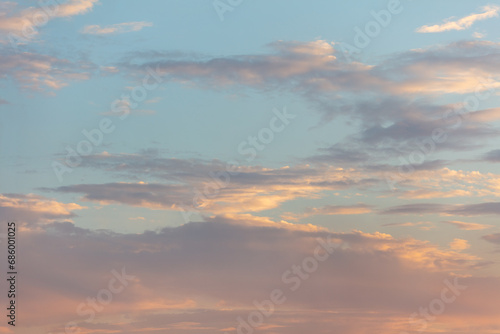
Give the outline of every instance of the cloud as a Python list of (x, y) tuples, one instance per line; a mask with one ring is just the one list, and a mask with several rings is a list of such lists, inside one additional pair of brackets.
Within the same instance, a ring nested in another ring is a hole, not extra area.
[(76, 216), (73, 211), (85, 209), (86, 208), (75, 203), (62, 203), (55, 200), (34, 194), (0, 194), (0, 218), (5, 221), (12, 221), (26, 223), (31, 226), (38, 223), (47, 223), (57, 221), (65, 220), (67, 221)]
[[(394, 55), (381, 64), (377, 65), (377, 70), (390, 76), (392, 85), (401, 85), (397, 87), (388, 86), (393, 94), (434, 95), (443, 93), (472, 94), (482, 97), (487, 97), (485, 91), (497, 89), (500, 85), (495, 80), (499, 72), (499, 67), (494, 64), (494, 59), (499, 57), (499, 44), (494, 42), (474, 40), (476, 41), (461, 41), (443, 45), (437, 45), (421, 49), (416, 49)], [(458, 58), (456, 53), (462, 53)], [(439, 87), (444, 84), (448, 87)]]
[(152, 98), (145, 101), (144, 103), (151, 104), (159, 103), (163, 98), (161, 97), (154, 97), (156, 98)]
[(329, 205), (317, 208), (308, 208), (301, 214), (287, 213), (283, 214), (283, 219), (296, 220), (312, 216), (321, 215), (355, 215), (362, 214), (371, 213), (373, 209), (373, 206), (362, 203), (351, 205)]
[[(444, 140), (433, 146), (433, 153), (475, 150), (485, 142), (498, 137), (500, 130), (490, 120), (498, 117), (498, 112), (493, 109), (470, 111), (464, 110), (463, 99), (455, 103), (437, 104), (435, 98), (447, 94), (468, 94), (472, 97), (481, 96), (480, 103), (500, 87), (500, 44), (486, 41), (464, 41), (389, 55), (388, 60), (373, 64), (347, 63), (338, 56), (337, 45), (321, 40), (311, 42), (279, 41), (269, 44), (269, 52), (265, 53), (215, 57), (206, 56), (202, 57), (156, 52), (131, 53), (116, 67), (139, 76), (144, 75), (147, 68), (154, 68), (164, 79), (195, 87), (231, 91), (254, 91), (265, 92), (275, 90), (301, 96), (321, 115), (321, 125), (340, 117), (355, 130), (343, 140), (320, 149), (318, 153), (303, 160), (304, 163), (333, 163), (344, 166), (374, 166), (408, 156), (431, 139), (436, 130), (444, 132)], [(427, 190), (407, 193), (401, 196), (415, 196), (429, 198), (445, 194), (438, 191)], [(449, 189), (446, 197), (469, 196), (471, 192)], [(414, 168), (430, 168), (425, 160), (423, 165)]]
[(94, 184), (84, 184), (59, 187), (55, 189), (48, 189), (44, 188), (41, 190), (50, 191), (55, 191), (63, 193), (84, 193), (83, 201), (93, 201), (103, 205), (118, 203), (141, 207), (146, 207), (152, 209), (170, 209), (175, 210), (177, 206), (183, 203), (188, 203), (193, 197), (186, 187), (177, 185), (157, 184), (148, 184), (143, 182), (135, 183), (129, 183), (122, 182), (118, 183)]
[(97, 2), (98, 4), (98, 0), (70, 0), (65, 3), (61, 5), (59, 5), (56, 11), (56, 17), (68, 17), (76, 15), (84, 14), (90, 11)]
[[(206, 161), (198, 159), (185, 159), (163, 158), (155, 151), (136, 154), (101, 154), (86, 157), (81, 167), (105, 170), (117, 176), (142, 181), (136, 182), (100, 184), (83, 184), (42, 190), (70, 193), (84, 193), (83, 199), (103, 203), (116, 203), (160, 209), (201, 211), (214, 214), (256, 212), (275, 208), (285, 202), (300, 198), (320, 198), (325, 191), (344, 189), (365, 189), (381, 181), (368, 177), (358, 170), (340, 168), (329, 165), (312, 166), (308, 165), (286, 166), (279, 168), (266, 168), (259, 166), (234, 165), (220, 161)], [(152, 182), (143, 182), (147, 178)]]
[(468, 121), (477, 122), (491, 122), (495, 121), (500, 120), (500, 108), (490, 108), (469, 113), (466, 115), (468, 120)]
[(500, 233), (493, 233), (495, 234), (491, 234), (483, 236), (482, 239), (483, 239), (489, 242), (497, 244), (500, 244)]
[(432, 222), (428, 222), (424, 221), (425, 222), (410, 222), (394, 223), (390, 223), (384, 224), (381, 226), (388, 227), (418, 227), (419, 229), (427, 231), (428, 230), (435, 228), (434, 224)]
[[(232, 214), (256, 212), (277, 208), (283, 203), (302, 198), (320, 198), (331, 192), (342, 190), (360, 190), (366, 193), (378, 192), (381, 197), (396, 196), (406, 199), (417, 199), (471, 197), (500, 197), (500, 175), (475, 171), (454, 170), (449, 168), (439, 168), (444, 161), (430, 161), (425, 164), (415, 166), (413, 173), (401, 173), (397, 166), (385, 165), (369, 165), (356, 168), (342, 168), (321, 162), (311, 165), (286, 166), (279, 168), (266, 168), (258, 166), (234, 165), (216, 160), (164, 158), (156, 151), (152, 150), (131, 154), (117, 154), (105, 153), (87, 156), (80, 167), (95, 169), (131, 181), (119, 183), (72, 185), (42, 190), (69, 193), (82, 193), (84, 201), (94, 201), (104, 204), (119, 203), (133, 206), (167, 210), (185, 210), (189, 212), (199, 211), (205, 214)], [(308, 208), (306, 212), (287, 212), (283, 218), (288, 219), (298, 219), (316, 215), (369, 213), (374, 207), (356, 205), (348, 206), (333, 206), (318, 208)], [(394, 190), (387, 189), (380, 194), (380, 185), (385, 186), (389, 182), (393, 182)], [(447, 214), (448, 207), (439, 208), (428, 212)], [(457, 205), (454, 212), (462, 216)], [(426, 213), (428, 208), (424, 207), (422, 213)]]
[(489, 162), (500, 162), (500, 150), (492, 150), (483, 155), (482, 159)]
[(399, 198), (412, 199), (446, 198), (461, 197), (496, 197), (499, 195), (500, 183), (500, 175), (491, 173), (482, 173), (478, 171), (471, 171), (455, 170), (448, 168), (444, 168), (433, 170), (418, 169), (418, 165), (414, 167), (408, 164), (401, 167), (392, 167), (392, 175), (386, 175), (388, 181), (393, 183), (394, 189), (390, 196), (397, 195)]
[(480, 39), (485, 37), (486, 35), (483, 33), (478, 32), (474, 32), (472, 36), (475, 38), (476, 38)]
[(328, 229), (311, 224), (293, 224), (286, 221), (282, 220), (278, 222), (274, 221), (267, 217), (256, 216), (249, 214), (225, 214), (216, 216), (205, 217), (206, 222), (216, 222), (249, 226), (258, 227), (268, 227), (284, 229), (291, 231), (318, 232), (326, 232)]
[(420, 215), (427, 214), (452, 215), (463, 216), (499, 215), (500, 215), (500, 202), (484, 202), (486, 203), (470, 204), (447, 204), (425, 203), (419, 203), (409, 204), (391, 207), (380, 212), (382, 214), (416, 214)]
[(355, 147), (348, 148), (343, 144), (336, 144), (326, 148), (322, 148), (318, 149), (319, 154), (309, 157), (304, 160), (315, 162), (335, 162), (339, 164), (346, 165), (350, 165), (364, 163), (368, 162), (371, 157), (369, 153), (365, 151), (359, 150), (359, 148)]
[[(50, 20), (56, 18), (63, 18), (88, 13), (99, 0), (70, 0), (61, 4), (47, 2), (47, 5), (36, 7), (31, 7), (16, 11), (18, 4), (11, 6), (8, 11), (12, 14), (8, 15), (4, 14), (0, 16), (0, 31), (13, 34), (8, 36), (25, 42), (30, 40), (39, 33), (40, 24), (37, 22), (46, 22), (45, 19)], [(39, 3), (42, 5), (45, 3)]]
[[(23, 232), (24, 257), (18, 268), (25, 274), (24, 291), (18, 302), (24, 304), (25, 314), (21, 327), (42, 328), (46, 331), (57, 332), (69, 321), (76, 321), (83, 331), (113, 331), (118, 328), (124, 333), (166, 331), (177, 334), (196, 328), (196, 332), (211, 333), (237, 326), (237, 316), (247, 317), (255, 308), (253, 302), (268, 299), (272, 289), (281, 289), (287, 298), (284, 311), (281, 307), (266, 322), (275, 333), (300, 333), (304, 323), (320, 333), (330, 333), (333, 328), (344, 329), (343, 333), (357, 333), (363, 328), (391, 334), (399, 333), (408, 323), (408, 315), (438, 297), (444, 287), (444, 279), (454, 280), (451, 272), (466, 273), (458, 279), (467, 289), (439, 321), (428, 325), (438, 328), (460, 328), (465, 334), (471, 321), (481, 328), (497, 321), (497, 309), (493, 308), (499, 297), (497, 277), (482, 278), (471, 276), (480, 259), (465, 253), (411, 238), (400, 239), (384, 233), (333, 232), (323, 229), (309, 230), (283, 225), (257, 225), (235, 217), (227, 221), (192, 222), (181, 226), (135, 234), (121, 234), (108, 231), (93, 231), (77, 227), (69, 223), (53, 223), (38, 231)], [(86, 322), (87, 317), (75, 312), (89, 298), (93, 298), (108, 285), (112, 270), (122, 271), (135, 277), (123, 291), (113, 296), (113, 300), (97, 313), (94, 321)], [(296, 290), (291, 290), (293, 281), (283, 281), (282, 275), (293, 266), (302, 265), (305, 258), (313, 257), (319, 244), (317, 239), (330, 240), (337, 246), (327, 260), (318, 264), (318, 269), (309, 273)], [(468, 324), (458, 324), (457, 319), (468, 319)], [(52, 261), (39, 261), (49, 257)], [(128, 320), (123, 322), (124, 313)]]
[[(395, 96), (419, 95), (450, 93), (479, 93), (488, 88), (481, 85), (481, 78), (495, 77), (499, 75), (500, 69), (498, 65), (499, 51), (499, 44), (485, 41), (465, 41), (419, 49), (391, 55), (384, 61), (376, 64), (348, 63), (336, 56), (335, 44), (320, 40), (310, 42), (280, 41), (269, 44), (271, 52), (266, 54), (252, 54), (232, 56), (195, 58), (188, 56), (164, 54), (156, 52), (147, 52), (133, 53), (124, 58), (119, 66), (141, 76), (150, 68), (154, 68), (158, 74), (169, 80), (209, 89), (249, 89), (261, 91), (276, 89), (301, 95), (313, 104), (319, 104), (325, 101), (341, 101), (350, 94), (356, 94), (357, 98), (365, 97), (369, 100), (373, 100), (373, 94), (378, 95), (389, 94)], [(498, 88), (500, 84), (494, 80), (490, 80), (490, 86)]]
[(145, 27), (150, 27), (154, 24), (150, 22), (126, 22), (124, 23), (115, 24), (102, 27), (98, 25), (88, 25), (83, 28), (82, 33), (87, 34), (99, 35), (114, 34), (133, 32), (142, 30)]
[[(274, 86), (278, 83), (284, 83), (288, 80), (295, 78), (298, 80), (289, 82), (295, 85), (318, 71), (325, 70), (337, 71), (341, 70), (336, 60), (335, 51), (332, 45), (326, 41), (318, 40), (311, 42), (289, 42), (281, 41), (272, 43), (268, 46), (275, 52), (268, 55), (248, 55), (218, 58), (214, 58), (204, 61), (186, 59), (176, 60), (158, 58), (157, 54), (148, 55), (143, 53), (137, 54), (135, 58), (130, 57), (129, 62), (121, 65), (133, 70), (139, 70), (151, 66), (158, 69), (161, 74), (168, 75), (173, 79), (190, 80), (203, 84), (216, 84), (224, 86), (233, 85), (244, 85), (253, 86), (257, 85)], [(355, 84), (350, 76), (346, 75), (344, 81), (340, 76), (336, 76), (349, 87)], [(354, 69), (358, 67), (345, 64), (346, 67)], [(133, 65), (132, 61), (136, 63), (142, 61), (142, 65)], [(153, 63), (148, 63), (153, 56)], [(363, 71), (362, 66), (358, 70)]]
[(443, 223), (450, 224), (455, 226), (462, 230), (480, 230), (487, 229), (493, 227), (492, 225), (487, 225), (483, 224), (473, 223), (458, 221), (443, 221)]
[(469, 28), (477, 21), (483, 20), (494, 17), (498, 17), (498, 12), (500, 9), (498, 6), (489, 5), (481, 8), (482, 12), (481, 13), (473, 14), (464, 17), (454, 21), (446, 20), (446, 22), (442, 24), (429, 26), (425, 25), (420, 27), (416, 29), (416, 32), (423, 33), (432, 33), (448, 31), (455, 30), (463, 30)]

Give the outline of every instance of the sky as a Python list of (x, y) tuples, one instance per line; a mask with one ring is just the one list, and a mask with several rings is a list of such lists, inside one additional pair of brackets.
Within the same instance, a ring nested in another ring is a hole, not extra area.
[[(0, 1), (0, 244), (3, 271), (7, 278), (8, 222), (16, 223), (16, 323), (3, 314), (0, 333), (39, 334), (83, 333), (261, 334), (330, 333), (354, 334), (463, 333), (500, 333), (500, 223), (500, 2), (456, 1), (367, 0), (353, 1), (245, 0), (163, 1), (48, 0), (19, 2)], [(8, 280), (2, 279), (0, 286), (4, 311), (10, 302)]]

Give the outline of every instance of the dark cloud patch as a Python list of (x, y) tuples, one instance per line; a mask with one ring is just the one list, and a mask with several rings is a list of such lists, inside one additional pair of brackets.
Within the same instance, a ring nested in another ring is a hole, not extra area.
[[(420, 164), (413, 164), (412, 167), (417, 171), (438, 170), (449, 166), (449, 160), (436, 159), (438, 160), (433, 160), (425, 161)], [(376, 165), (370, 165), (364, 166), (366, 170), (370, 171), (379, 172), (390, 171), (392, 170), (397, 172), (399, 166), (395, 165), (381, 164)]]
[(500, 246), (500, 233), (494, 233), (496, 234), (491, 234), (483, 236), (482, 235), (482, 239), (486, 240), (487, 241), (495, 244), (499, 244)]
[(489, 202), (485, 203), (460, 205), (453, 205), (429, 203), (419, 203), (403, 205), (391, 207), (380, 212), (382, 214), (442, 214), (464, 216), (498, 215), (500, 215), (500, 202)]

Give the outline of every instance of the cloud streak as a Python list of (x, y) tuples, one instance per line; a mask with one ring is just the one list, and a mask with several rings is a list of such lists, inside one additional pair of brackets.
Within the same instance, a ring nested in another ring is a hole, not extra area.
[(354, 215), (371, 213), (373, 210), (373, 206), (362, 203), (351, 205), (329, 205), (317, 208), (308, 208), (301, 214), (286, 213), (282, 215), (284, 219), (296, 220), (318, 215)]
[(102, 27), (98, 25), (90, 25), (86, 26), (82, 29), (82, 33), (86, 34), (97, 35), (119, 34), (123, 33), (134, 32), (139, 31), (146, 27), (150, 27), (154, 24), (150, 22), (126, 22), (117, 24), (109, 25)]
[(487, 229), (493, 227), (492, 225), (481, 224), (477, 223), (473, 223), (458, 221), (443, 221), (443, 223), (449, 224), (457, 227), (462, 230), (472, 231), (473, 230), (480, 230)]
[(430, 26), (426, 25), (420, 27), (416, 29), (416, 32), (423, 33), (435, 33), (456, 30), (463, 30), (471, 27), (475, 22), (498, 16), (498, 12), (500, 8), (499, 6), (488, 5), (481, 8), (482, 12), (480, 13), (474, 13), (454, 21), (450, 21), (450, 18), (444, 23)]
[(418, 203), (396, 206), (385, 209), (380, 212), (382, 214), (413, 214), (418, 215), (431, 214), (465, 216), (499, 215), (500, 215), (500, 202), (484, 202), (486, 203), (470, 204), (447, 204), (425, 203)]

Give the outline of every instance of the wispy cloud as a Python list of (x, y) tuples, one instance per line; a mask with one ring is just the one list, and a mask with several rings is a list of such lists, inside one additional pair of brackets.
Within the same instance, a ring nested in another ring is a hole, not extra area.
[(75, 216), (73, 210), (80, 210), (86, 208), (75, 203), (62, 203), (52, 199), (33, 194), (0, 194), (0, 218), (4, 220), (13, 219), (14, 216), (18, 221), (32, 225), (38, 223), (44, 223), (63, 220), (67, 221)]
[(463, 230), (480, 230), (487, 229), (493, 227), (492, 225), (488, 225), (476, 223), (471, 223), (459, 221), (443, 221), (443, 223), (445, 223), (453, 225)]
[(369, 205), (362, 203), (351, 205), (329, 205), (317, 208), (307, 208), (304, 213), (300, 214), (286, 213), (283, 217), (284, 219), (295, 220), (312, 216), (321, 215), (351, 215), (366, 214), (372, 212), (373, 207)]
[(463, 250), (470, 248), (470, 246), (467, 240), (456, 238), (449, 244), (452, 250), (460, 251)]
[(498, 12), (500, 8), (499, 6), (490, 5), (482, 7), (482, 13), (474, 13), (454, 21), (450, 21), (451, 18), (447, 19), (445, 23), (433, 25), (430, 26), (426, 25), (420, 27), (416, 29), (417, 32), (422, 33), (434, 33), (455, 30), (463, 30), (469, 28), (477, 21), (483, 20), (494, 17), (498, 16)]
[[(88, 156), (82, 166), (99, 170), (103, 169), (134, 181), (154, 178), (162, 181), (149, 183), (141, 182), (74, 185), (44, 190), (68, 193), (83, 193), (85, 200), (96, 201), (102, 204), (117, 203), (158, 209), (179, 210), (181, 206), (194, 206), (198, 209), (215, 214), (253, 212), (276, 208), (282, 203), (295, 199), (307, 197), (314, 198), (321, 197), (323, 192), (328, 190), (365, 189), (382, 181), (368, 177), (354, 169), (343, 169), (325, 165), (319, 166), (304, 165), (290, 166), (275, 169), (256, 166), (239, 166), (236, 173), (223, 180), (216, 180), (210, 175), (224, 175), (228, 163), (220, 161), (189, 160), (172, 158), (163, 158), (155, 152), (137, 154), (103, 154)], [(214, 192), (206, 192), (207, 183), (215, 188)], [(357, 210), (369, 210), (366, 206)]]
[(82, 33), (86, 34), (99, 35), (115, 34), (131, 32), (140, 31), (145, 27), (149, 27), (154, 25), (150, 22), (126, 22), (124, 23), (115, 24), (102, 27), (98, 25), (88, 25), (83, 28)]
[(483, 155), (482, 159), (489, 162), (500, 162), (500, 150), (496, 149), (498, 150), (492, 150)]
[(28, 89), (42, 91), (59, 89), (67, 85), (69, 81), (86, 80), (90, 78), (96, 67), (93, 63), (86, 61), (71, 61), (67, 59), (35, 53), (28, 52), (18, 53), (0, 52), (0, 56), (3, 60), (0, 64), (0, 78), (5, 77), (11, 77), (22, 89)]
[(394, 223), (390, 223), (384, 224), (381, 226), (388, 227), (417, 227), (422, 230), (429, 230), (435, 228), (434, 224), (432, 222), (424, 221), (422, 222), (410, 222)]

